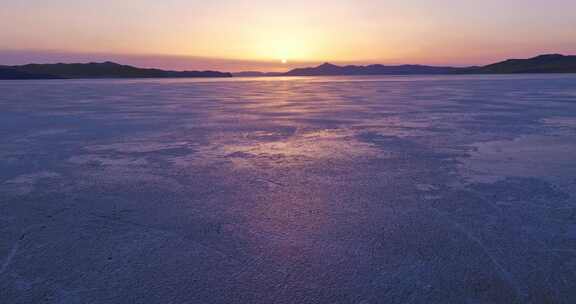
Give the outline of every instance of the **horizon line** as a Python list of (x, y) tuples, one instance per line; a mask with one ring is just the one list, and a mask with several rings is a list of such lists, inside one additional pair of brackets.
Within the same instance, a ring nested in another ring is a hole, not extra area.
[[(543, 55), (553, 55), (574, 56), (574, 55), (551, 52), (519, 57), (510, 56), (505, 58), (495, 59), (485, 63), (467, 64), (434, 63), (418, 62), (406, 62), (383, 60), (294, 60), (284, 64), (280, 60), (256, 59), (239, 59), (208, 57), (189, 55), (147, 54), (114, 53), (96, 52), (69, 52), (53, 50), (11, 49), (0, 49), (0, 66), (15, 66), (31, 64), (81, 64), (109, 62), (141, 68), (170, 70), (175, 71), (217, 71), (233, 73), (249, 72), (272, 73), (278, 73), (287, 72), (297, 68), (305, 68), (316, 67), (325, 63), (341, 66), (367, 66), (372, 65), (395, 66), (412, 65), (440, 67), (453, 67), (458, 68), (475, 67), (511, 59), (524, 59), (537, 57)], [(235, 68), (223, 68), (227, 65)], [(221, 69), (214, 66), (221, 65)]]

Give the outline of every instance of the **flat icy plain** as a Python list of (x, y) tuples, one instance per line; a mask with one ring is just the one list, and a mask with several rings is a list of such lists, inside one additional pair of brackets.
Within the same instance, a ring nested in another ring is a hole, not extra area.
[(576, 75), (524, 75), (520, 76), (469, 76), (280, 78), (209, 80), (69, 80), (0, 82), (0, 304), (49, 303), (107, 304), (146, 303), (246, 303), (250, 304), (295, 303), (576, 303)]

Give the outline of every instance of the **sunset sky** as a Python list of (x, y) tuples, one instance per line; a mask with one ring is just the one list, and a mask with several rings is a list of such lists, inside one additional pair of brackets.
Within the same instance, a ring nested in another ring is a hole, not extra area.
[(76, 62), (112, 60), (134, 65), (178, 69), (261, 70), (274, 71), (329, 61), (336, 63), (412, 63), (450, 65), (483, 64), (511, 57), (528, 57), (543, 53), (576, 54), (576, 0), (570, 0), (365, 0), (292, 0), (288, 1), (266, 0), (25, 0), (0, 0), (0, 64), (16, 64), (32, 62)]

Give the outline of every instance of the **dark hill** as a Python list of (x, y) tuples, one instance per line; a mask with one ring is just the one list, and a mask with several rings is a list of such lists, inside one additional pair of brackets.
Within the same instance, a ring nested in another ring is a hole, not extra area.
[(127, 65), (122, 65), (111, 62), (106, 62), (102, 63), (90, 63), (84, 64), (78, 63), (66, 64), (62, 63), (54, 64), (32, 64), (17, 66), (11, 66), (6, 68), (30, 75), (45, 75), (45, 78), (139, 78), (177, 78), (200, 77), (232, 77), (231, 73), (225, 73), (213, 71), (169, 71), (157, 69), (151, 69), (139, 68)]
[(420, 75), (443, 74), (503, 74), (526, 73), (576, 73), (576, 56), (568, 56), (557, 54), (551, 54), (547, 55), (542, 55), (528, 59), (512, 59), (489, 65), (480, 67), (467, 67), (463, 68), (449, 67), (441, 67), (421, 65), (398, 65), (394, 66), (378, 65), (358, 66), (354, 65), (342, 66), (326, 63), (316, 67), (295, 69), (283, 74), (286, 76), (326, 76), (349, 75)]
[(568, 56), (557, 54), (550, 54), (546, 55), (542, 55), (528, 59), (511, 59), (497, 63), (473, 69), (465, 72), (469, 73), (503, 74), (520, 73), (576, 73), (576, 56)]
[(378, 64), (365, 66), (350, 65), (346, 66), (340, 66), (328, 63), (325, 63), (319, 66), (310, 68), (298, 68), (285, 73), (286, 76), (326, 76), (349, 75), (406, 75), (429, 74), (449, 74), (460, 70), (459, 68), (449, 67), (440, 67), (420, 65), (405, 65), (387, 66)]

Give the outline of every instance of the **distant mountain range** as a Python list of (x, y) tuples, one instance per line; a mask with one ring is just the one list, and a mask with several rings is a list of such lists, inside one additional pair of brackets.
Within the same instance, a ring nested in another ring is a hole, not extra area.
[(0, 79), (64, 79), (87, 78), (181, 78), (204, 77), (232, 77), (233, 74), (214, 71), (171, 71), (156, 69), (139, 68), (127, 65), (122, 65), (111, 62), (105, 62), (101, 63), (91, 63), (81, 64), (77, 63), (67, 64), (62, 63), (54, 64), (32, 64), (16, 66), (0, 66)]
[(559, 54), (550, 54), (546, 55), (542, 55), (528, 59), (511, 59), (501, 62), (481, 67), (465, 69), (463, 71), (467, 73), (486, 74), (502, 74), (525, 73), (576, 73), (576, 56), (567, 56)]
[(439, 67), (420, 65), (406, 65), (388, 66), (376, 64), (377, 65), (359, 66), (356, 65), (340, 66), (328, 63), (325, 63), (319, 66), (310, 68), (300, 68), (292, 70), (284, 74), (284, 76), (322, 76), (345, 75), (398, 75), (421, 74), (449, 74), (457, 72), (460, 68), (448, 67)]
[(328, 76), (351, 75), (407, 75), (472, 74), (504, 74), (527, 73), (576, 73), (576, 56), (566, 56), (558, 54), (548, 54), (526, 59), (512, 59), (480, 67), (444, 67), (420, 65), (382, 65), (378, 64), (365, 66), (355, 65), (340, 66), (328, 63), (323, 64), (316, 67), (294, 69), (285, 73), (270, 73), (251, 71), (246, 72), (230, 73), (211, 71), (170, 71), (158, 69), (146, 69), (109, 62), (80, 64), (76, 63), (70, 64), (32, 64), (16, 66), (0, 66), (0, 79), (60, 79), (83, 78), (180, 78), (203, 77), (253, 77), (292, 76)]
[(576, 56), (567, 56), (556, 54), (542, 55), (528, 59), (512, 59), (489, 65), (480, 67), (466, 67), (462, 68), (452, 67), (442, 67), (419, 65), (397, 65), (393, 66), (379, 65), (358, 66), (354, 65), (342, 66), (326, 63), (316, 67), (294, 69), (284, 74), (284, 76), (326, 76), (349, 75), (420, 75), (443, 74), (503, 74), (526, 73), (576, 73)]

